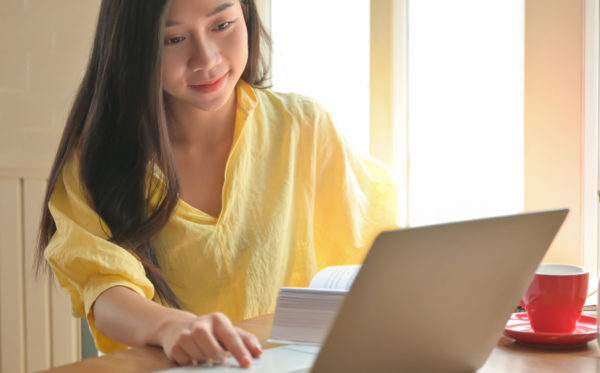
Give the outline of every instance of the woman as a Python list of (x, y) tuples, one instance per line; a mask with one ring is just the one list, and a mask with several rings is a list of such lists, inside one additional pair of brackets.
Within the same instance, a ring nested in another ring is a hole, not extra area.
[(233, 326), (231, 322), (273, 312), (279, 286), (306, 286), (316, 271), (331, 264), (360, 263), (372, 239), (380, 230), (396, 225), (395, 188), (385, 169), (370, 159), (361, 159), (350, 150), (324, 110), (309, 98), (261, 89), (267, 74), (260, 45), (267, 39), (252, 0), (103, 0), (90, 62), (66, 126), (49, 181), (39, 243), (39, 263), (45, 257), (62, 287), (70, 294), (74, 316), (87, 317), (99, 351), (110, 352), (130, 346), (160, 345), (170, 359), (180, 364), (194, 364), (208, 360), (222, 360), (228, 350), (245, 367), (262, 351), (256, 337)]

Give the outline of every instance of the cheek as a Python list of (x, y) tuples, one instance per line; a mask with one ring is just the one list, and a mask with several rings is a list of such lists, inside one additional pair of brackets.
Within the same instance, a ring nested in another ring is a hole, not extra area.
[(184, 69), (184, 63), (180, 61), (181, 59), (171, 53), (165, 53), (163, 55), (161, 75), (162, 82), (164, 86), (168, 86), (168, 85), (179, 77)]
[(248, 57), (248, 45), (247, 38), (248, 38), (246, 29), (244, 28), (241, 32), (237, 33), (235, 38), (230, 44), (230, 52), (234, 57), (236, 61), (238, 66), (243, 70), (245, 68)]

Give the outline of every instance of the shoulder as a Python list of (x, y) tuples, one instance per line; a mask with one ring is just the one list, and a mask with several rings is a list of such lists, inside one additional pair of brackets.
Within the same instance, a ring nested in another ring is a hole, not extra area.
[(281, 92), (270, 89), (253, 88), (257, 99), (258, 108), (263, 112), (271, 116), (278, 117), (286, 117), (295, 121), (306, 123), (314, 123), (330, 116), (324, 107), (315, 99), (309, 96), (301, 94), (288, 92)]
[(271, 89), (265, 89), (252, 87), (246, 83), (242, 85), (241, 108), (252, 108), (249, 119), (251, 125), (261, 137), (273, 137), (279, 140), (283, 137), (290, 136), (298, 141), (305, 141), (324, 144), (332, 142), (341, 143), (343, 137), (326, 109), (315, 99), (306, 95), (288, 92), (281, 92)]

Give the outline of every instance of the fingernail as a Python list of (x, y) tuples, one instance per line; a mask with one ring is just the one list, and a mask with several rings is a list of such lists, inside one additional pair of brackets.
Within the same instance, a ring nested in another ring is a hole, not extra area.
[(245, 354), (242, 358), (242, 364), (245, 366), (247, 366), (251, 364), (252, 360), (250, 356), (246, 355)]
[(192, 365), (198, 365), (198, 361), (196, 360), (192, 360)]
[(259, 352), (262, 352), (262, 348), (260, 344), (254, 344), (254, 348)]

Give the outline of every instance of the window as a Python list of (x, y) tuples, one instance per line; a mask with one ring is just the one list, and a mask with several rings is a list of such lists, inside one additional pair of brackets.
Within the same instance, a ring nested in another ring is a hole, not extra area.
[(523, 85), (524, 63), (524, 0), (492, 1), (470, 0), (416, 0), (408, 2), (408, 189), (408, 223), (418, 225), (518, 212), (523, 209)]
[(351, 145), (360, 152), (369, 153), (369, 61), (370, 57), (369, 20), (369, 0), (358, 0), (343, 4), (338, 0), (304, 0), (299, 2), (279, 1), (272, 1), (270, 5), (271, 13), (271, 31), (274, 45), (273, 66), (273, 89), (284, 92), (290, 91), (305, 94), (316, 99), (328, 110), (337, 126), (341, 128)]
[[(417, 225), (521, 211), (523, 207), (523, 27), (524, 9), (523, 0), (496, 2), (473, 0), (419, 0), (408, 2), (408, 44), (406, 61), (408, 74), (403, 83), (408, 86), (407, 131), (399, 131), (398, 136), (407, 136), (407, 165), (397, 165), (398, 170), (408, 170), (404, 187), (407, 191), (407, 224)], [(370, 42), (391, 35), (370, 35), (369, 0), (356, 1), (340, 10), (338, 0), (307, 0), (300, 3), (274, 1), (270, 3), (271, 30), (274, 41), (273, 72), (274, 89), (308, 94), (321, 102), (330, 112), (353, 146), (364, 153), (369, 151)], [(391, 0), (400, 4), (407, 0)]]

